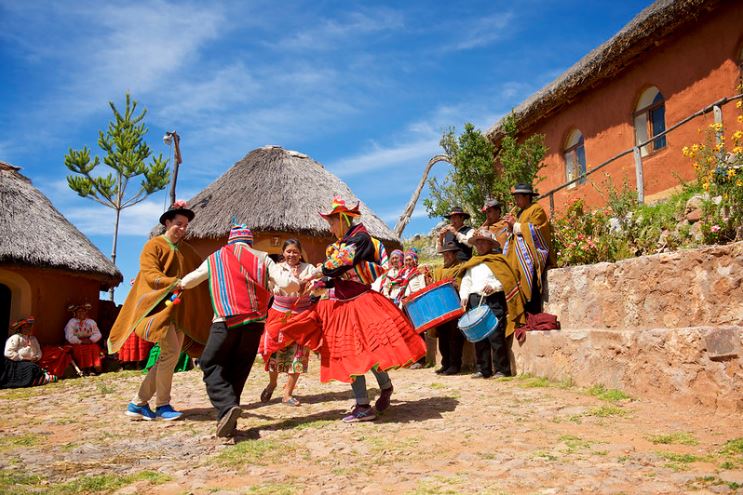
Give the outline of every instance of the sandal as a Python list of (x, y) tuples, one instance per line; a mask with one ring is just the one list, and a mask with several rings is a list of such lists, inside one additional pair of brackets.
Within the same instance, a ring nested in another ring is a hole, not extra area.
[(286, 400), (281, 400), (284, 405), (296, 407), (301, 406), (301, 404), (299, 400), (294, 397), (290, 397), (290, 398)]
[(273, 387), (269, 385), (262, 392), (260, 396), (260, 398), (261, 402), (266, 403), (270, 401), (273, 393), (276, 387), (274, 385)]

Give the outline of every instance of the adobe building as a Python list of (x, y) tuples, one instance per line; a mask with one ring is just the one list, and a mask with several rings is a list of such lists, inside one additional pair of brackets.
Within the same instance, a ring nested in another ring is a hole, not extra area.
[(4, 344), (7, 337), (9, 322), (31, 315), (36, 317), (36, 336), (42, 345), (62, 344), (65, 340), (64, 327), (71, 316), (67, 309), (69, 304), (88, 302), (92, 304), (91, 318), (100, 319), (103, 301), (99, 301), (99, 293), (119, 284), (123, 278), (116, 266), (91, 243), (89, 239), (70, 223), (30, 181), (19, 172), (20, 168), (0, 161), (0, 338)]
[[(724, 99), (729, 100), (719, 105), (727, 140), (734, 130), (743, 128), (735, 119), (741, 113), (735, 106), (735, 96), (739, 94), (743, 61), (743, 2), (727, 0), (659, 0), (644, 10), (610, 40), (595, 49), (551, 83), (514, 109), (520, 135), (544, 134), (548, 151), (541, 174), (545, 179), (537, 185), (543, 207), (550, 208), (550, 200), (544, 194), (574, 179), (581, 180), (554, 193), (553, 206), (558, 213), (574, 198), (583, 198), (589, 206), (602, 206), (606, 200), (605, 173), (609, 175), (615, 188), (620, 189), (626, 180), (629, 187), (637, 189), (636, 161), (632, 148), (646, 141), (651, 142), (639, 148), (645, 202), (650, 201), (668, 194), (683, 181), (693, 180), (695, 176), (690, 160), (682, 155), (682, 148), (704, 140), (704, 134), (698, 132), (716, 121), (712, 109), (664, 135), (660, 134), (692, 114)], [(487, 132), (497, 147), (502, 135), (502, 120)], [(581, 174), (623, 153), (621, 157), (604, 166), (601, 171), (580, 179)]]
[[(215, 181), (187, 202), (196, 215), (189, 224), (188, 241), (203, 257), (207, 256), (225, 244), (230, 227), (234, 221), (247, 224), (253, 232), (255, 248), (276, 256), (280, 255), (283, 242), (290, 238), (299, 239), (302, 244), (305, 260), (310, 263), (318, 263), (325, 259), (325, 248), (336, 240), (319, 212), (328, 211), (333, 197), (338, 194), (350, 205), (354, 205), (358, 200), (346, 184), (316, 161), (303, 154), (276, 146), (266, 146), (253, 150)], [(361, 220), (371, 235), (382, 241), (388, 251), (401, 247), (401, 240), (361, 201)]]

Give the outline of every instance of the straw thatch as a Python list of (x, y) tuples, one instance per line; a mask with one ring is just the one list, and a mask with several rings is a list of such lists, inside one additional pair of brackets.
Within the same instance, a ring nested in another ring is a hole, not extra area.
[(31, 181), (20, 173), (19, 168), (0, 161), (0, 264), (22, 265), (39, 268), (52, 268), (72, 271), (101, 281), (102, 290), (118, 285), (123, 279), (122, 275), (113, 263), (102, 253), (52, 205), (48, 198), (32, 185)]
[[(226, 235), (234, 218), (247, 224), (255, 231), (283, 232), (326, 237), (331, 235), (327, 224), (318, 213), (328, 211), (334, 195), (340, 195), (350, 205), (354, 205), (358, 200), (347, 185), (317, 162), (303, 154), (276, 146), (266, 146), (252, 151), (214, 182), (187, 203), (197, 215), (189, 225), (189, 238), (218, 238)], [(361, 201), (362, 221), (372, 236), (399, 244), (401, 239)]]
[[(723, 0), (658, 0), (641, 12), (612, 38), (590, 52), (555, 80), (527, 99), (513, 110), (520, 130), (524, 130), (553, 114), (576, 99), (579, 95), (612, 79), (632, 65), (635, 60), (650, 50), (661, 44), (683, 28), (699, 21), (701, 17), (725, 3), (732, 4)], [(503, 118), (486, 132), (491, 140), (497, 143), (503, 136)]]

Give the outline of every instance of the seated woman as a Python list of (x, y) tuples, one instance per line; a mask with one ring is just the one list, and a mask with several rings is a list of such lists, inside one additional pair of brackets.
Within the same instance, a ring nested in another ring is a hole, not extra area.
[(91, 303), (85, 303), (78, 305), (70, 305), (67, 310), (73, 313), (73, 317), (68, 322), (65, 327), (65, 337), (68, 343), (72, 345), (72, 355), (79, 368), (85, 372), (89, 372), (92, 370), (96, 373), (101, 373), (101, 350), (97, 343), (101, 338), (101, 333), (98, 328), (96, 322), (87, 316), (92, 307)]
[(33, 315), (10, 324), (10, 330), (13, 334), (6, 341), (2, 366), (0, 370), (0, 388), (19, 388), (45, 384), (57, 380), (56, 376), (48, 374), (37, 364), (42, 354), (38, 341), (33, 334), (33, 328), (35, 321)]

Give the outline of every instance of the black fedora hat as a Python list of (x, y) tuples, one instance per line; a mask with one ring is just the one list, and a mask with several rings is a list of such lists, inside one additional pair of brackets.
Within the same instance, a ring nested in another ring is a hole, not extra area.
[(444, 215), (445, 218), (449, 218), (454, 215), (460, 215), (465, 217), (465, 219), (470, 217), (471, 215), (463, 210), (460, 206), (454, 206), (448, 214)]
[(453, 241), (451, 240), (446, 242), (436, 251), (440, 254), (443, 254), (444, 252), (455, 251), (460, 251), (460, 247)]
[(520, 183), (515, 186), (511, 192), (512, 195), (519, 194), (523, 194), (533, 196), (538, 196), (539, 194), (534, 191), (532, 185), (524, 183)]
[(186, 201), (179, 200), (172, 204), (170, 208), (160, 216), (159, 223), (165, 225), (166, 220), (172, 220), (177, 215), (182, 215), (186, 217), (191, 222), (195, 216), (195, 213), (191, 209), (187, 208)]

